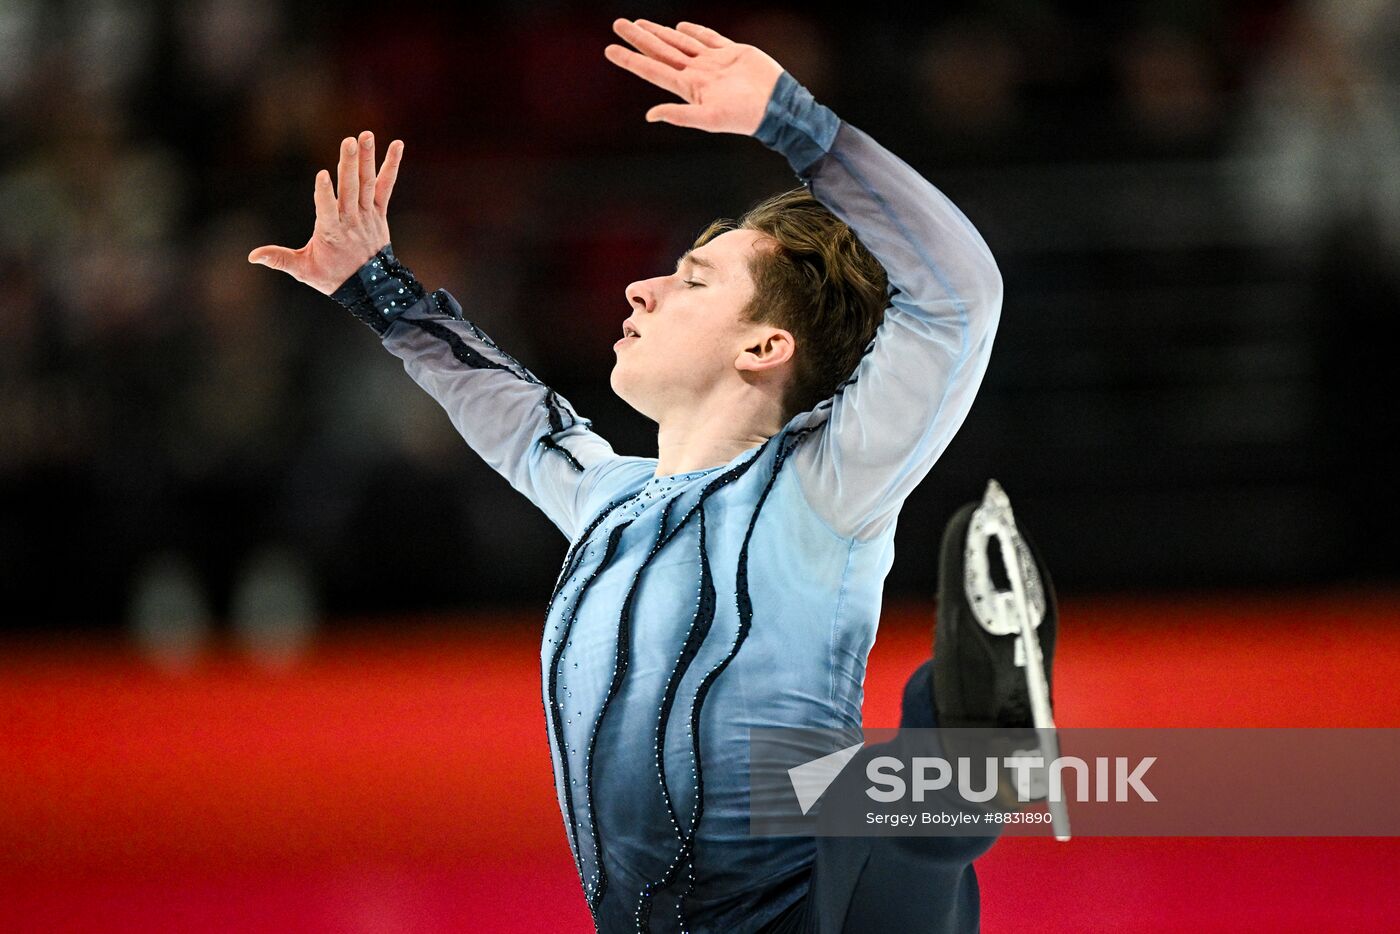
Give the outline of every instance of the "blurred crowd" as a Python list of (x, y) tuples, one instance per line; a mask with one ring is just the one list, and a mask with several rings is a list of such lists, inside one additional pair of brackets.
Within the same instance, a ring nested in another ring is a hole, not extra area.
[[(1364, 301), (1391, 295), (1400, 247), (1400, 7), (1379, 0), (1098, 5), (1064, 2), (856, 5), (840, 23), (787, 6), (485, 2), (462, 14), (429, 4), (311, 6), (277, 0), (3, 0), (0, 9), (0, 589), (7, 626), (161, 626), (162, 614), (255, 620), (262, 606), (345, 617), (510, 602), (546, 595), (566, 542), (473, 454), (370, 333), (321, 294), (245, 259), (255, 245), (302, 245), (312, 229), (312, 177), (334, 161), (339, 139), (365, 129), (407, 145), (390, 220), (396, 251), (429, 288), (447, 287), (487, 332), (571, 400), (624, 453), (655, 454), (650, 426), (610, 396), (606, 377), (628, 282), (664, 270), (711, 216), (737, 214), (759, 195), (796, 183), (777, 158), (748, 143), (644, 124), (640, 115), (661, 96), (603, 60), (612, 15), (698, 20), (767, 50), (822, 99), (937, 180), (937, 169), (1172, 159), (1244, 160), (1240, 196), (1251, 218), (1313, 256), (1362, 256), (1336, 277)], [(1374, 346), (1360, 358), (1385, 366)]]

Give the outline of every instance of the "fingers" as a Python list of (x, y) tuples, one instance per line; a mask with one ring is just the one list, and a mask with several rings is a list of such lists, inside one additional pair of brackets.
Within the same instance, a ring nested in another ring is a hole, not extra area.
[(338, 221), (338, 210), (335, 192), (331, 182), (330, 175), (327, 170), (321, 169), (316, 176), (313, 196), (316, 212), (316, 219), (318, 224), (326, 225)]
[(643, 19), (639, 19), (635, 22), (644, 29), (686, 55), (688, 57), (696, 55), (706, 50), (707, 46), (695, 38), (679, 32), (675, 29), (668, 27)]
[(357, 162), (358, 154), (358, 146), (354, 137), (347, 137), (342, 141), (337, 176), (338, 210), (341, 216), (357, 214), (358, 210), (358, 188), (359, 170)]
[(257, 248), (250, 252), (248, 258), (251, 263), (261, 264), (270, 268), (292, 273), (295, 268), (298, 257), (298, 252), (281, 246), (268, 245)]
[(700, 109), (697, 105), (683, 104), (665, 104), (652, 107), (646, 112), (646, 121), (651, 122), (664, 122), (683, 127), (701, 127)]
[(361, 213), (367, 213), (372, 209), (375, 193), (375, 162), (374, 139), (372, 132), (366, 131), (360, 134), (358, 145), (359, 156), (358, 167), (358, 208)]
[(318, 219), (328, 222), (369, 213), (373, 210), (385, 211), (396, 180), (403, 149), (403, 141), (396, 140), (390, 144), (382, 167), (376, 176), (373, 131), (365, 131), (357, 138), (347, 137), (342, 141), (335, 190), (331, 189), (329, 173), (318, 174), (315, 192)]
[(608, 60), (655, 85), (689, 100), (690, 96), (685, 79), (677, 69), (615, 44), (609, 44), (605, 49), (605, 55)]
[(679, 22), (676, 28), (679, 33), (692, 37), (707, 46), (713, 48), (721, 48), (734, 44), (731, 40), (712, 29), (697, 24), (686, 22)]
[(381, 213), (386, 212), (397, 176), (402, 157), (404, 145), (401, 140), (395, 140), (389, 145), (374, 188), (374, 205)]
[(690, 57), (642, 26), (625, 19), (616, 19), (613, 24), (614, 31), (639, 50), (651, 58), (676, 68), (683, 68), (688, 62)]

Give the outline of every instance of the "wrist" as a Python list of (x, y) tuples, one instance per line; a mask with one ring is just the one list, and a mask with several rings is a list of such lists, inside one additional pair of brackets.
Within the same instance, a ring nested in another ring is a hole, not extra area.
[(764, 116), (753, 136), (765, 145), (785, 156), (794, 170), (801, 176), (830, 149), (841, 121), (833, 111), (816, 101), (810, 92), (784, 69), (767, 103)]
[(399, 262), (393, 252), (391, 243), (387, 243), (368, 260), (329, 296), (373, 329), (382, 337), (394, 320), (410, 307), (424, 298), (425, 290), (410, 270)]

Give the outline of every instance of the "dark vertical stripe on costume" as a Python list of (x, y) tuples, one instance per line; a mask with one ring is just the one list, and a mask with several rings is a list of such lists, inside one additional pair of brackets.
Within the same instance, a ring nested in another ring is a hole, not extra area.
[(732, 661), (746, 640), (752, 619), (752, 605), (748, 590), (747, 565), (749, 544), (762, 508), (786, 459), (801, 438), (815, 429), (815, 426), (786, 434), (776, 456), (768, 479), (751, 516), (739, 553), (735, 578), (738, 624), (735, 640), (728, 653), (705, 675), (697, 689), (691, 716), (692, 751), (696, 766), (692, 828), (684, 847), (688, 884), (679, 897), (682, 913), (693, 876), (693, 842), (703, 815), (703, 766), (700, 747), (700, 717), (704, 703), (714, 683)]
[(603, 847), (599, 838), (593, 792), (593, 761), (600, 729), (611, 703), (620, 690), (629, 662), (629, 645), (631, 608), (641, 574), (651, 559), (669, 540), (666, 530), (667, 520), (676, 500), (671, 498), (664, 504), (656, 538), (651, 549), (635, 573), (624, 598), (617, 629), (614, 672), (590, 733), (585, 760), (587, 764), (586, 786), (588, 797), (589, 826), (597, 864), (595, 878), (592, 884), (584, 881), (591, 911), (596, 915), (597, 907), (606, 888), (607, 877), (603, 864)]
[[(614, 551), (622, 530), (629, 525), (631, 521), (621, 523), (613, 529), (597, 566), (580, 587), (573, 606), (551, 655), (550, 667), (545, 679), (547, 698), (545, 716), (559, 754), (568, 818), (566, 827), (582, 882), (583, 871), (575, 823), (572, 818), (572, 813), (567, 746), (558, 714), (560, 704), (557, 687), (557, 676), (564, 649), (568, 642), (583, 597), (597, 575), (605, 566)], [(629, 495), (614, 500), (601, 511), (575, 541), (563, 563), (563, 569), (555, 586), (545, 613), (546, 625), (554, 604), (574, 570), (578, 559), (593, 532), (617, 508), (629, 500)]]
[(573, 572), (573, 567), (578, 555), (588, 543), (591, 534), (613, 511), (633, 498), (634, 493), (616, 498), (606, 505), (575, 540), (566, 554), (560, 574), (556, 582), (546, 609), (546, 619), (554, 602), (567, 579)]
[(680, 684), (712, 628), (716, 612), (716, 593), (706, 547), (706, 532), (705, 515), (702, 509), (699, 514), (698, 547), (701, 576), (699, 600), (688, 636), (666, 685), (656, 730), (658, 772), (668, 809), (679, 826), (680, 818), (673, 805), (666, 782), (663, 748), (671, 713)]
[(707, 554), (705, 514), (702, 507), (699, 513), (698, 546), (701, 577), (699, 602), (682, 650), (666, 684), (655, 736), (656, 764), (663, 799), (677, 831), (677, 841), (680, 847), (665, 875), (655, 883), (647, 883), (640, 894), (636, 911), (639, 931), (648, 929), (653, 903), (653, 892), (673, 884), (678, 869), (687, 863), (696, 826), (693, 821), (689, 830), (681, 826), (681, 816), (675, 807), (668, 788), (665, 764), (665, 742), (672, 708), (681, 682), (712, 628), (716, 609), (716, 595)]
[[(578, 607), (594, 576), (589, 576), (574, 598), (574, 610), (560, 631), (559, 642), (550, 656), (550, 673), (542, 676), (545, 683), (545, 730), (552, 730), (554, 743), (560, 751), (561, 773), (568, 789), (568, 761), (563, 732), (552, 716), (559, 703), (556, 675), (578, 611)], [(596, 528), (631, 496), (622, 496), (605, 506), (574, 541), (564, 559), (564, 564), (545, 610), (545, 624), (549, 626), (549, 616), (554, 610), (554, 603), (564, 589), (564, 585), (573, 574), (575, 565)], [(574, 863), (582, 880), (582, 863), (573, 821), (567, 813), (564, 828), (568, 834), (568, 843), (574, 851)], [(602, 570), (603, 563), (599, 561), (598, 570)]]
[(603, 845), (599, 838), (595, 812), (592, 806), (593, 793), (592, 782), (593, 775), (592, 762), (598, 734), (611, 703), (620, 688), (627, 664), (626, 637), (628, 628), (627, 621), (633, 596), (642, 574), (654, 556), (686, 525), (690, 518), (703, 508), (704, 501), (717, 490), (742, 476), (760, 457), (773, 438), (769, 438), (758, 448), (753, 456), (726, 471), (706, 484), (695, 503), (669, 533), (665, 532), (666, 521), (675, 499), (666, 502), (661, 522), (661, 535), (635, 573), (624, 602), (619, 624), (617, 664), (612, 682), (595, 722), (589, 742), (587, 791), (590, 804), (590, 830), (594, 843), (597, 862), (598, 882), (592, 889), (585, 885), (586, 896), (596, 924), (598, 906), (607, 887), (607, 877), (603, 856)]

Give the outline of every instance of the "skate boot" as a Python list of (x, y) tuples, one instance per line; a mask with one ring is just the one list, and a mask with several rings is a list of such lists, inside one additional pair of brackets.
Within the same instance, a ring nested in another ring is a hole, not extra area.
[[(934, 707), (940, 728), (985, 728), (1004, 749), (994, 750), (999, 755), (1039, 756), (1046, 765), (1059, 754), (1052, 715), (1051, 672), (1058, 625), (1056, 599), (1049, 573), (1036, 548), (1015, 522), (1008, 497), (996, 481), (990, 480), (981, 503), (968, 503), (955, 513), (945, 531), (940, 553), (938, 609), (933, 656)], [(1047, 797), (1046, 769), (1020, 770), (1022, 785), (1029, 779), (1030, 788), (1014, 788), (1009, 773), (999, 798), (1002, 803)], [(1069, 839), (1068, 817), (1062, 802), (1049, 802), (1057, 839)]]

